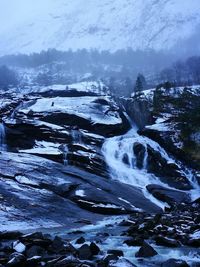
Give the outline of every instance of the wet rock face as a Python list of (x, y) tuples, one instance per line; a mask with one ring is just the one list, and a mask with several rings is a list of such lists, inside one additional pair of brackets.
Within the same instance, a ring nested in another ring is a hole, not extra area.
[[(73, 166), (66, 166), (33, 155), (5, 152), (0, 154), (0, 184), (1, 206), (0, 214), (2, 219), (2, 227), (6, 228), (5, 222), (9, 223), (11, 228), (18, 229), (21, 227), (47, 227), (58, 227), (63, 224), (67, 224), (75, 220), (86, 219), (90, 221), (95, 221), (103, 217), (103, 215), (109, 215), (128, 214), (134, 212), (138, 209), (149, 211), (156, 213), (162, 210), (145, 197), (140, 189), (118, 182), (102, 176), (90, 173)], [(12, 236), (17, 237), (21, 234), (13, 231)], [(6, 237), (7, 233), (0, 233), (0, 238)]]
[(171, 187), (183, 190), (188, 190), (192, 189), (192, 186), (187, 178), (178, 165), (174, 163), (168, 163), (168, 161), (164, 158), (162, 156), (159, 152), (154, 150), (152, 147), (148, 146), (147, 168), (148, 172), (153, 173), (159, 177), (163, 182), (167, 183)]
[(119, 101), (125, 108), (125, 109), (127, 113), (137, 125), (141, 131), (146, 125), (153, 123), (152, 112), (153, 109), (151, 101), (150, 101), (145, 97), (144, 97), (140, 94), (138, 94), (134, 96), (136, 97), (130, 98), (120, 98)]

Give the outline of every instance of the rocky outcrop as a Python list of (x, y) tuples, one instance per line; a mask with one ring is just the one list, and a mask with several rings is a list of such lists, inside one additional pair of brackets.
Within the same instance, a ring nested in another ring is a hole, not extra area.
[(134, 122), (136, 123), (140, 130), (144, 128), (145, 126), (150, 124), (153, 123), (152, 113), (153, 109), (152, 103), (145, 95), (138, 93), (131, 98), (124, 98), (122, 97), (119, 99), (119, 103), (123, 106), (127, 113)]
[(70, 95), (71, 90), (57, 90), (43, 91), (35, 93), (25, 96), (7, 93), (2, 95), (5, 103), (0, 106), (0, 116), (3, 121), (5, 126), (7, 147), (9, 151), (28, 153), (43, 157), (60, 163), (67, 162), (73, 165), (84, 169), (88, 171), (106, 176), (106, 166), (100, 150), (105, 137), (123, 133), (130, 127), (129, 123), (117, 104), (109, 97), (99, 96), (89, 91), (85, 93), (81, 91), (73, 89), (73, 95)]
[(139, 128), (141, 134), (149, 137), (157, 142), (173, 155), (191, 167), (199, 169), (199, 154), (200, 148), (199, 137), (200, 129), (199, 120), (200, 122), (199, 115), (200, 87), (195, 86), (193, 87), (185, 87), (166, 89), (162, 87), (145, 91), (141, 93), (133, 95), (131, 99), (122, 99), (121, 101), (130, 117), (135, 121)]

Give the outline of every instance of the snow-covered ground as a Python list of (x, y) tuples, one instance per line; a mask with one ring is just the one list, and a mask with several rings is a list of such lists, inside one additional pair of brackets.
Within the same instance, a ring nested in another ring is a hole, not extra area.
[(42, 98), (37, 100), (36, 103), (28, 107), (21, 108), (19, 111), (25, 114), (27, 114), (31, 111), (35, 113), (64, 113), (77, 116), (93, 122), (94, 124), (99, 123), (113, 125), (122, 123), (122, 120), (119, 115), (118, 111), (111, 111), (109, 105), (99, 105), (97, 101), (100, 99), (103, 100), (108, 101), (111, 99), (108, 97), (77, 97), (56, 97), (54, 98)]

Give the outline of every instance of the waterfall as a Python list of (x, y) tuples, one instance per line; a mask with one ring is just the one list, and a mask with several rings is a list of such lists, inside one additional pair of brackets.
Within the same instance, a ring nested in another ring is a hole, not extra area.
[(61, 153), (62, 151), (63, 158), (63, 162), (64, 166), (67, 166), (68, 164), (68, 151), (69, 153), (68, 145), (67, 144), (63, 144), (59, 146), (59, 149)]
[(82, 142), (82, 135), (80, 131), (80, 130), (75, 127), (71, 130), (71, 134), (73, 143), (81, 144)]
[(6, 139), (5, 127), (3, 123), (0, 123), (0, 151), (5, 151), (7, 150)]
[(67, 145), (65, 145), (63, 151), (63, 160), (64, 166), (67, 166), (68, 165), (68, 161), (67, 157), (68, 153), (68, 149)]
[[(147, 191), (146, 186), (150, 184), (155, 184), (163, 186), (166, 188), (171, 188), (170, 186), (164, 183), (157, 177), (153, 173), (148, 173), (147, 168), (147, 162), (148, 156), (147, 147), (149, 146), (159, 153), (170, 163), (175, 163), (175, 160), (169, 157), (165, 150), (157, 143), (147, 137), (141, 136), (137, 133), (137, 128), (133, 125), (130, 131), (124, 135), (110, 138), (107, 139), (103, 145), (102, 150), (104, 156), (108, 166), (111, 178), (119, 181), (123, 183), (129, 184), (141, 189), (145, 197), (149, 199), (154, 203), (162, 208), (166, 207), (166, 203), (163, 203), (155, 198)], [(134, 152), (134, 144), (138, 144), (143, 147), (142, 161), (140, 162), (140, 166), (138, 166), (137, 161), (138, 159)], [(199, 186), (197, 186), (197, 182), (193, 181), (190, 172), (186, 173), (183, 169), (184, 174), (187, 176), (194, 188), (195, 189), (190, 191), (190, 194), (195, 197), (197, 194), (197, 190), (199, 190)], [(179, 162), (179, 166), (181, 166)]]

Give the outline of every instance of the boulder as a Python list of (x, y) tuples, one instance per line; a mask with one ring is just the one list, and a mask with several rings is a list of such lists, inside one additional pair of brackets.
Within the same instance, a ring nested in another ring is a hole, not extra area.
[(5, 240), (3, 239), (8, 240), (12, 240), (17, 239), (22, 236), (22, 233), (18, 231), (6, 231), (4, 232), (0, 232), (0, 240)]
[(27, 258), (31, 258), (35, 256), (44, 256), (46, 252), (45, 249), (39, 246), (34, 246), (36, 245), (32, 246), (26, 251), (26, 254)]
[(123, 243), (127, 245), (128, 246), (142, 246), (144, 241), (143, 239), (136, 237), (134, 238), (132, 238), (124, 241)]
[(86, 238), (81, 237), (76, 240), (76, 244), (82, 244), (86, 242), (85, 239)]
[(5, 265), (8, 267), (21, 267), (26, 266), (26, 259), (24, 255), (16, 252), (10, 255), (8, 263)]
[(158, 235), (155, 239), (157, 245), (168, 247), (179, 247), (181, 246), (180, 242), (174, 239), (165, 237), (164, 236)]
[(77, 250), (78, 254), (78, 258), (81, 260), (89, 260), (91, 259), (93, 255), (91, 249), (89, 245), (85, 244), (86, 245), (83, 245)]
[(90, 244), (90, 248), (92, 255), (98, 255), (100, 251), (100, 248), (96, 245), (97, 244), (93, 242)]
[(153, 249), (153, 247), (151, 247), (148, 243), (144, 242), (142, 246), (139, 250), (140, 251), (136, 252), (135, 257), (141, 258), (145, 258), (152, 257), (158, 254), (156, 251), (156, 250)]
[(161, 267), (189, 267), (189, 266), (186, 261), (175, 259), (170, 259), (165, 262), (161, 264)]
[(133, 146), (133, 151), (136, 157), (136, 164), (137, 168), (142, 169), (143, 167), (144, 159), (146, 151), (146, 149), (143, 144), (139, 143), (140, 142), (135, 142)]

